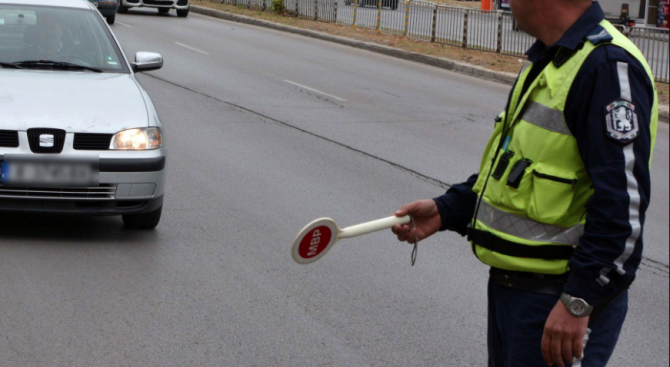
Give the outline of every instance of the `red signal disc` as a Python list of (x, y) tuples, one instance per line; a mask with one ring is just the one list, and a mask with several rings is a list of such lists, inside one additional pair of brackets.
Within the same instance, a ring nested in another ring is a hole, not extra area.
[(310, 259), (320, 255), (328, 246), (331, 242), (333, 234), (332, 230), (326, 226), (320, 226), (307, 233), (299, 245), (298, 253), (301, 258)]

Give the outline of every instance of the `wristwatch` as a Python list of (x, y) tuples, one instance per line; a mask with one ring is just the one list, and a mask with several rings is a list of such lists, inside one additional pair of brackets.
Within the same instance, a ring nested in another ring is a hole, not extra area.
[(572, 315), (578, 318), (582, 318), (590, 316), (593, 311), (593, 306), (589, 305), (585, 300), (571, 296), (565, 293), (563, 293), (560, 299), (561, 301)]

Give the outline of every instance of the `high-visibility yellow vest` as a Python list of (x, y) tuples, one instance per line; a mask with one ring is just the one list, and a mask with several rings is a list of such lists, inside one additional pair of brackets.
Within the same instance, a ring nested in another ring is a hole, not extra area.
[[(470, 231), (473, 250), (481, 261), (498, 269), (559, 275), (568, 271), (568, 262), (584, 231), (587, 204), (593, 193), (592, 184), (579, 152), (576, 138), (572, 135), (564, 116), (565, 105), (573, 82), (586, 59), (600, 45), (585, 41), (584, 46), (558, 67), (552, 62), (541, 72), (525, 94), (520, 95), (533, 64), (528, 63), (520, 75), (511, 97), (509, 108), (501, 116), (483, 157), (479, 178), (473, 190), (482, 198), (476, 218)], [(641, 62), (653, 82), (653, 75), (643, 55), (634, 44), (606, 20), (600, 24), (614, 39), (605, 43), (620, 46)], [(658, 100), (655, 92), (651, 125), (652, 137), (652, 152), (658, 125)], [(503, 138), (504, 125), (513, 126)]]

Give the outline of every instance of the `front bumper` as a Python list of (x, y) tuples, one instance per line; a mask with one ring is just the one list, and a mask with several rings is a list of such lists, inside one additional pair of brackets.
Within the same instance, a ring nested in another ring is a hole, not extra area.
[(163, 196), (140, 200), (110, 200), (106, 201), (94, 200), (87, 201), (77, 200), (59, 200), (37, 199), (24, 199), (6, 198), (0, 197), (0, 212), (20, 212), (43, 213), (70, 214), (77, 214), (93, 216), (112, 216), (134, 214), (141, 214), (154, 211), (163, 205)]
[[(97, 157), (99, 161), (99, 185), (94, 187), (76, 188), (5, 187), (0, 182), (0, 211), (44, 212), (101, 215), (141, 214), (155, 210), (162, 205), (165, 192), (166, 172), (166, 152), (164, 148), (159, 150), (136, 152), (102, 151), (74, 151), (70, 143), (72, 136), (67, 136), (65, 149), (60, 156), (71, 159)], [(4, 161), (5, 154), (32, 155), (24, 143), (20, 148), (0, 148), (0, 162)]]
[(190, 4), (189, 0), (122, 0), (123, 5), (129, 7), (140, 7), (161, 8), (178, 9), (183, 10), (188, 9)]

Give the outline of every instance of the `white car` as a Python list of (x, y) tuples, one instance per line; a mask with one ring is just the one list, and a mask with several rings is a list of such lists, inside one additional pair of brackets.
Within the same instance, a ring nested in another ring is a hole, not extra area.
[(180, 17), (187, 17), (190, 9), (190, 0), (120, 0), (118, 11), (118, 13), (126, 14), (130, 8), (138, 8), (142, 7), (153, 8), (157, 8), (160, 14), (165, 14), (169, 13), (171, 9), (176, 9), (177, 15)]
[(129, 62), (101, 15), (91, 3), (83, 0), (0, 0), (0, 211), (38, 212), (92, 215), (121, 215), (127, 227), (141, 229), (154, 229), (160, 222), (165, 191), (166, 148), (162, 124), (150, 99), (135, 77), (136, 72), (160, 69), (164, 62), (159, 54), (139, 52), (134, 63)]

